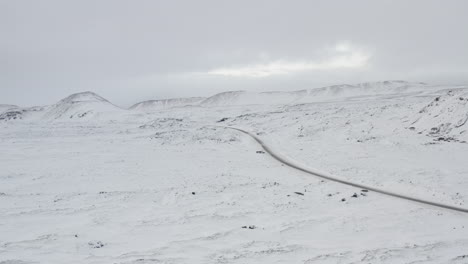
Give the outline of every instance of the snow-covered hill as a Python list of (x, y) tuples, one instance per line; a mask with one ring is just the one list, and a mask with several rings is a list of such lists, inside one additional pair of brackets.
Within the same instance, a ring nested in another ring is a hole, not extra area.
[(9, 121), (16, 120), (25, 120), (29, 121), (40, 120), (70, 120), (93, 119), (101, 118), (106, 119), (121, 115), (126, 111), (114, 105), (102, 97), (92, 92), (83, 92), (79, 93), (73, 94), (52, 105), (20, 108), (18, 107), (9, 109), (3, 112), (0, 116), (0, 120), (5, 120)]
[(92, 92), (83, 92), (79, 93), (73, 94), (61, 100), (57, 103), (49, 107), (44, 114), (44, 118), (49, 119), (83, 119), (96, 118), (103, 115), (108, 115), (117, 114), (123, 112), (124, 110), (114, 105), (107, 100), (100, 96)]

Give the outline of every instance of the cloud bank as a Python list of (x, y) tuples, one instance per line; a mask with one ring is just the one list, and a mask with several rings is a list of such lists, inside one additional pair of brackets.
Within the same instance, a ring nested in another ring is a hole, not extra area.
[(235, 77), (250, 77), (257, 78), (268, 77), (274, 75), (292, 74), (294, 73), (312, 71), (330, 71), (344, 69), (358, 69), (367, 66), (371, 57), (370, 53), (357, 49), (347, 43), (340, 43), (336, 45), (334, 50), (336, 54), (319, 61), (296, 61), (278, 60), (267, 63), (248, 65), (236, 67), (226, 67), (214, 69), (206, 73), (208, 74)]
[(395, 79), (433, 83), (468, 84), (468, 34), (465, 34), (468, 23), (468, 0), (405, 0), (307, 1), (246, 0), (228, 1), (204, 0), (157, 1), (95, 0), (66, 1), (54, 0), (28, 1), (2, 0), (0, 7), (0, 103), (31, 105), (52, 103), (72, 93), (91, 90), (119, 104), (128, 106), (140, 100), (190, 96), (206, 96), (228, 90), (295, 90), (336, 84)]

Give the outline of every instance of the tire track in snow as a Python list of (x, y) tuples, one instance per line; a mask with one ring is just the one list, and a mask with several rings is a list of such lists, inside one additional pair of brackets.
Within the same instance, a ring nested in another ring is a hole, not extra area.
[(238, 128), (234, 127), (220, 126), (215, 127), (221, 128), (225, 128), (234, 130), (239, 131), (250, 136), (257, 142), (258, 142), (267, 153), (280, 162), (288, 166), (303, 172), (328, 180), (351, 186), (362, 189), (366, 189), (370, 191), (394, 197), (419, 203), (459, 212), (468, 213), (468, 209), (423, 199), (382, 189), (353, 182), (341, 179), (338, 178), (328, 173), (324, 172), (311, 168), (309, 168), (285, 156), (280, 153), (275, 151), (256, 135), (248, 131)]

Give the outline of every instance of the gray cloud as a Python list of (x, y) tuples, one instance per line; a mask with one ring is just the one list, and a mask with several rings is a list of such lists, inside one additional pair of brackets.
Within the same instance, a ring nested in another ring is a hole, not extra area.
[[(73, 92), (92, 90), (119, 104), (128, 105), (142, 99), (203, 95), (229, 90), (293, 90), (332, 84), (391, 79), (403, 79), (436, 83), (466, 83), (468, 79), (468, 37), (466, 33), (468, 1), (371, 1), (133, 1), (29, 1), (5, 0), (0, 2), (0, 103), (12, 103), (26, 105), (51, 103)], [(353, 50), (342, 51), (348, 55), (355, 51), (367, 57), (349, 68), (332, 61), (341, 56), (339, 49), (331, 53), (332, 48), (347, 42)], [(244, 73), (249, 72), (262, 73), (260, 78)]]

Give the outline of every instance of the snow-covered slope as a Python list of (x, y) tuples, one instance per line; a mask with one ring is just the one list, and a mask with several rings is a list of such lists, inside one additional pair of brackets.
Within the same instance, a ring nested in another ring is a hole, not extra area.
[(175, 107), (187, 106), (192, 105), (196, 105), (200, 103), (200, 102), (206, 98), (203, 97), (191, 97), (187, 98), (176, 98), (172, 99), (154, 100), (150, 100), (137, 103), (133, 105), (128, 109), (133, 110), (135, 110), (145, 112), (151, 112), (159, 110), (164, 109)]
[(28, 107), (24, 108), (20, 107), (10, 108), (6, 110), (2, 113), (0, 115), (0, 121), (26, 120), (35, 120), (39, 118), (41, 118), (48, 106), (37, 106), (33, 107)]
[(422, 108), (417, 115), (416, 119), (413, 123), (413, 127), (419, 132), (435, 137), (444, 138), (443, 140), (458, 140), (462, 139), (468, 142), (468, 91), (465, 89), (455, 89), (453, 90), (448, 90), (443, 94), (434, 98), (431, 102)]
[(3, 120), (13, 120), (19, 118), (21, 115), (21, 111), (20, 111), (18, 106), (14, 105), (6, 104), (0, 104), (0, 121)]

